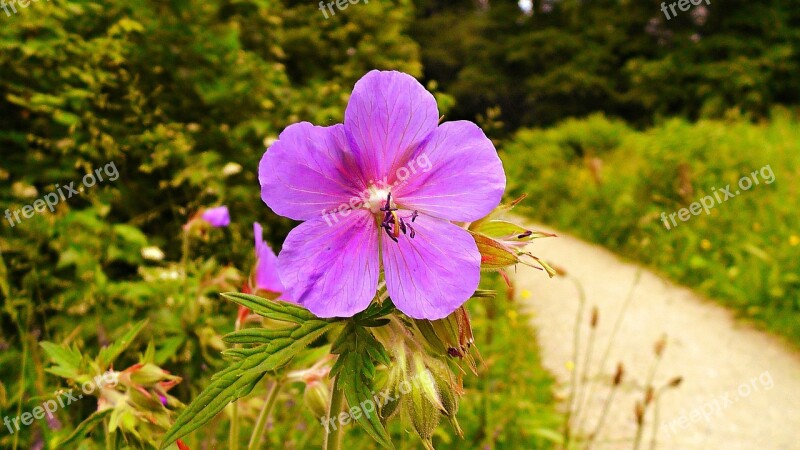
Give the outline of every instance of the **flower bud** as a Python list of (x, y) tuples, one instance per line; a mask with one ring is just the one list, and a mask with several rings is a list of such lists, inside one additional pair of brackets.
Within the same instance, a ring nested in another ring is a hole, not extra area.
[(436, 381), (436, 385), (441, 397), (442, 404), (444, 407), (444, 414), (448, 419), (458, 435), (463, 437), (463, 433), (456, 419), (456, 417), (459, 407), (459, 398), (452, 381), (452, 376), (446, 368), (442, 370), (434, 371), (434, 377)]
[(143, 386), (153, 386), (164, 381), (179, 381), (180, 377), (175, 376), (155, 365), (151, 363), (145, 364), (138, 364), (126, 370), (129, 379), (132, 383)]
[(412, 384), (419, 387), (422, 393), (430, 403), (437, 407), (440, 411), (444, 412), (445, 408), (443, 404), (438, 390), (436, 381), (432, 373), (426, 366), (422, 356), (419, 354), (414, 354), (413, 359), (413, 379)]
[(431, 440), (434, 432), (441, 418), (441, 409), (430, 401), (429, 392), (424, 386), (426, 382), (420, 380), (427, 377), (415, 378), (413, 383), (410, 383), (410, 391), (403, 399), (414, 429), (421, 439), (426, 449), (432, 450), (433, 446)]
[(330, 389), (326, 383), (322, 381), (314, 381), (307, 384), (304, 393), (304, 403), (312, 412), (317, 417), (326, 417), (327, 415), (328, 405), (331, 394)]
[(385, 423), (398, 411), (400, 403), (400, 395), (407, 393), (400, 391), (400, 385), (403, 380), (405, 372), (405, 365), (397, 363), (391, 366), (385, 383), (382, 392), (388, 394), (388, 398), (382, 395), (379, 404), (379, 413), (381, 420)]
[(510, 266), (515, 265), (520, 262), (516, 251), (500, 242), (481, 233), (471, 232), (476, 243), (481, 257), (481, 269), (501, 269)]
[(447, 350), (447, 353), (452, 357), (464, 358), (468, 353), (470, 348), (474, 342), (470, 319), (465, 307), (462, 306), (444, 319), (437, 320), (430, 322), (435, 333), (443, 343)]

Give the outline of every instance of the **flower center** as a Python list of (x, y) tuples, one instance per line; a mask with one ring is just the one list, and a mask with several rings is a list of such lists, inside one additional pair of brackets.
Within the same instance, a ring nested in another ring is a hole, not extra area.
[(374, 187), (370, 187), (368, 192), (370, 194), (368, 199), (364, 204), (364, 208), (368, 209), (374, 214), (379, 214), (388, 198), (392, 195), (388, 189), (379, 189)]
[[(400, 217), (397, 208), (392, 206), (391, 197), (391, 193), (388, 193), (384, 204), (380, 211), (384, 212), (384, 217), (380, 226), (384, 229), (387, 235), (395, 242), (399, 242), (398, 239), (401, 234), (408, 234), (410, 238), (414, 239), (416, 232), (411, 224), (416, 220), (418, 213), (416, 210), (409, 216), (405, 217)], [(407, 222), (409, 218), (411, 223)]]

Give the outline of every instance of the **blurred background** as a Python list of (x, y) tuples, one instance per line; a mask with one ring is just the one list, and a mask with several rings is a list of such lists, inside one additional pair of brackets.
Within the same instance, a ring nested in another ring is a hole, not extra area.
[[(508, 200), (528, 193), (518, 213), (598, 244), (706, 295), (795, 348), (800, 341), (800, 164), (800, 4), (795, 0), (713, 0), (670, 11), (657, 1), (607, 0), (438, 1), (432, 0), (361, 0), (340, 9), (305, 0), (52, 1), (0, 5), (0, 214), (14, 213), (55, 191), (67, 194), (51, 209), (3, 220), (0, 236), (0, 415), (14, 418), (70, 385), (69, 377), (48, 370), (60, 361), (40, 345), (44, 340), (75, 347), (65, 359), (85, 363), (143, 319), (148, 324), (112, 364), (118, 371), (138, 362), (141, 354), (184, 380), (170, 392), (187, 403), (222, 363), (220, 335), (232, 331), (237, 309), (216, 294), (241, 288), (253, 265), (252, 221), (263, 223), (267, 240), (277, 249), (293, 223), (274, 214), (260, 201), (256, 170), (264, 150), (287, 125), (301, 120), (323, 125), (340, 122), (354, 82), (371, 69), (394, 69), (412, 74), (435, 94), (445, 120), (475, 120), (496, 144), (508, 172)], [(467, 394), (460, 416), (465, 440), (444, 429), (437, 433), (437, 448), (550, 448), (561, 444), (564, 420), (550, 374), (539, 366), (535, 337), (511, 291), (498, 279), (500, 298), (471, 304), (476, 340), (486, 363), (481, 377), (467, 377)], [(84, 399), (13, 433), (0, 429), (1, 448), (54, 448), (99, 406), (96, 399)], [(298, 384), (288, 390), (268, 436), (272, 448), (316, 448), (323, 431), (300, 399), (305, 386)], [(667, 231), (662, 218), (769, 164), (776, 179)], [(232, 225), (191, 234), (182, 228), (201, 211), (221, 204), (229, 207)], [(189, 441), (191, 448), (225, 448), (226, 419), (220, 418)], [(131, 448), (148, 448), (159, 440), (129, 419)], [(105, 179), (70, 198), (63, 187), (99, 170)], [(75, 437), (82, 449), (107, 448), (101, 428)], [(353, 448), (372, 448), (372, 443), (353, 428)], [(400, 426), (394, 432), (407, 448), (418, 448)], [(258, 409), (244, 407), (242, 414), (250, 424)]]

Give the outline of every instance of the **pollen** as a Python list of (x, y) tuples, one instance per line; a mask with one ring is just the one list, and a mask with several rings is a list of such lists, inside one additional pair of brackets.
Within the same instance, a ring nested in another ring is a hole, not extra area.
[(364, 208), (368, 209), (374, 214), (378, 214), (382, 212), (384, 204), (391, 195), (390, 191), (386, 189), (380, 189), (373, 187), (368, 190), (369, 194), (368, 198), (364, 204)]
[(384, 229), (388, 237), (395, 242), (399, 242), (399, 236), (407, 234), (412, 240), (416, 235), (416, 231), (411, 224), (415, 221), (419, 213), (415, 211), (410, 215), (406, 217), (401, 217), (398, 212), (398, 208), (393, 205), (391, 198), (391, 192), (386, 197), (384, 204), (380, 211), (384, 213), (383, 221), (380, 226)]

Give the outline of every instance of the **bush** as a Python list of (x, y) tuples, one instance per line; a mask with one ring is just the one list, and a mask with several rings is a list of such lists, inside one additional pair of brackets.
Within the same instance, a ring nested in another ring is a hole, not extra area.
[[(676, 118), (643, 132), (633, 131), (623, 123), (597, 115), (581, 121), (569, 120), (549, 130), (520, 130), (502, 151), (509, 176), (509, 195), (514, 196), (527, 192), (531, 197), (521, 205), (535, 218), (598, 243), (659, 270), (672, 279), (700, 290), (794, 341), (800, 343), (800, 234), (794, 225), (800, 222), (796, 206), (800, 200), (797, 188), (800, 172), (800, 127), (796, 116), (777, 109), (768, 123), (752, 124), (737, 116), (725, 121), (704, 120), (694, 124)], [(671, 214), (730, 184), (734, 196), (739, 179), (759, 170), (759, 184), (700, 215), (666, 228), (661, 213)], [(767, 184), (770, 169), (774, 174), (775, 182)]]

